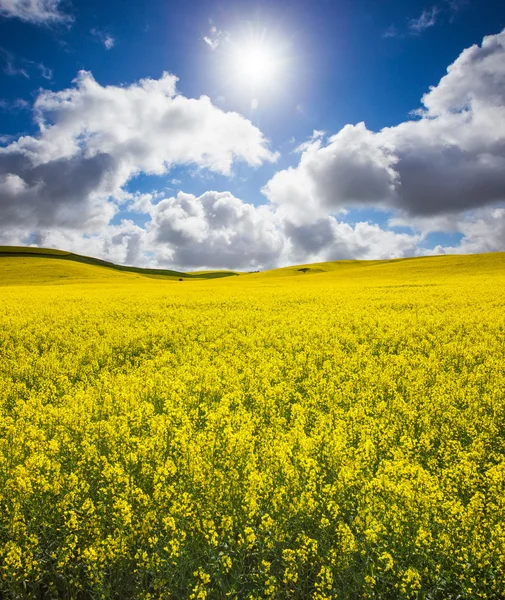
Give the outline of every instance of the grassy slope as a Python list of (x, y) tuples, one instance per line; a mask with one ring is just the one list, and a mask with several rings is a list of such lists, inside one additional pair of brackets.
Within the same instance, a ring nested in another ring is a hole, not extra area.
[(396, 271), (409, 272), (429, 272), (434, 268), (451, 269), (457, 268), (471, 271), (476, 268), (492, 268), (498, 265), (505, 265), (505, 253), (489, 253), (487, 254), (465, 255), (446, 255), (384, 260), (347, 260), (291, 266), (249, 275), (257, 278), (284, 277), (289, 276), (306, 277), (310, 275), (319, 275), (325, 273), (348, 274), (354, 276), (362, 273), (366, 276), (373, 273)]
[[(398, 287), (410, 285), (441, 285), (447, 277), (505, 277), (505, 253), (487, 253), (489, 254), (433, 256), (376, 261), (340, 261), (294, 266), (247, 275), (248, 280), (264, 284), (274, 284), (285, 279), (302, 286), (315, 284), (317, 282), (324, 286), (326, 282), (342, 281), (347, 285), (353, 282), (361, 286)], [(304, 268), (309, 268), (307, 272), (300, 271)]]
[[(0, 246), (1, 271), (4, 275), (0, 281), (0, 285), (8, 283), (35, 283), (40, 279), (42, 284), (54, 280), (97, 279), (109, 279), (113, 278), (111, 271), (116, 275), (133, 275), (161, 279), (176, 280), (180, 278), (187, 279), (212, 279), (237, 275), (236, 273), (229, 271), (213, 271), (186, 273), (172, 270), (156, 269), (148, 269), (119, 265), (98, 259), (59, 250), (40, 248), (9, 246)], [(31, 272), (33, 267), (37, 268), (35, 272)], [(58, 258), (58, 264), (53, 260)], [(82, 264), (81, 269), (76, 265)]]
[(68, 260), (62, 261), (35, 256), (17, 257), (4, 256), (0, 255), (0, 286), (35, 285), (75, 283), (80, 282), (85, 283), (98, 282), (122, 283), (142, 276), (129, 273), (122, 273), (114, 270), (81, 263)]
[(376, 261), (356, 261), (348, 260), (292, 266), (258, 273), (244, 274), (239, 278), (229, 276), (238, 274), (227, 271), (203, 271), (191, 273), (120, 266), (95, 259), (57, 250), (19, 247), (0, 247), (0, 285), (25, 285), (76, 282), (105, 282), (116, 283), (139, 282), (147, 277), (155, 280), (176, 281), (180, 278), (198, 280), (223, 278), (219, 285), (242, 285), (246, 282), (251, 285), (280, 285), (285, 278), (291, 278), (293, 285), (311, 285), (317, 282), (323, 286), (337, 279), (372, 286), (400, 287), (408, 285), (427, 285), (425, 280), (429, 279), (432, 285), (450, 275), (465, 275), (493, 276), (505, 274), (505, 253), (495, 253), (475, 255), (459, 255), (424, 257)]

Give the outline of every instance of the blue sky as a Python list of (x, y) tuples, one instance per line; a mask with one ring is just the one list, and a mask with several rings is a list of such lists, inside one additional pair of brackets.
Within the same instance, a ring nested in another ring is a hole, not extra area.
[[(437, 252), (479, 252), (505, 249), (504, 180), (500, 132), (488, 124), (503, 115), (505, 4), (471, 0), (412, 1), (328, 0), (262, 2), (169, 1), (132, 2), (33, 0), (28, 7), (19, 0), (0, 0), (0, 132), (3, 148), (0, 163), (0, 242), (62, 247), (122, 262), (185, 267), (265, 268), (289, 262), (345, 258), (381, 258)], [(236, 76), (244, 48), (263, 47), (261, 70), (275, 69), (252, 86)], [(164, 71), (178, 77), (172, 96), (139, 81), (159, 81)], [(177, 122), (167, 116), (176, 93), (185, 100)], [(141, 86), (150, 110), (136, 109), (135, 86)], [(412, 116), (432, 85), (436, 88), (422, 115)], [(95, 188), (81, 173), (84, 166), (98, 170)], [(74, 82), (80, 71), (86, 71), (97, 85)], [(173, 150), (167, 141), (174, 135), (188, 151)], [(138, 140), (130, 133), (128, 151), (120, 132), (138, 129)], [(463, 137), (461, 125), (452, 121), (456, 111), (468, 130)], [(151, 110), (162, 120), (152, 132)], [(453, 62), (452, 79), (440, 82)], [(462, 53), (474, 45), (479, 50), (465, 58)], [(241, 114), (240, 129), (229, 113)], [(69, 169), (64, 186), (61, 168)], [(200, 99), (209, 96), (212, 109)], [(108, 114), (105, 124), (96, 116)], [(128, 100), (119, 97), (127, 89)]]

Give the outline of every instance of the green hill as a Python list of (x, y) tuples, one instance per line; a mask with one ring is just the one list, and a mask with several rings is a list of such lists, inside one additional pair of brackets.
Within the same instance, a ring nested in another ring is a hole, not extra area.
[[(120, 281), (138, 281), (145, 278), (177, 282), (181, 279), (194, 281), (223, 279), (234, 285), (240, 284), (236, 276), (241, 275), (240, 282), (248, 282), (252, 285), (280, 285), (287, 277), (286, 284), (290, 279), (294, 285), (309, 285), (311, 283), (330, 281), (362, 282), (369, 286), (400, 285), (412, 284), (427, 278), (439, 280), (452, 275), (485, 276), (494, 276), (505, 272), (505, 253), (493, 253), (473, 255), (446, 255), (384, 260), (343, 260), (321, 263), (295, 265), (261, 272), (241, 273), (230, 271), (205, 271), (185, 272), (163, 269), (151, 269), (119, 265), (98, 259), (60, 250), (11, 246), (0, 246), (0, 285), (33, 285), (50, 283)], [(229, 285), (223, 280), (222, 285)]]
[(189, 273), (172, 270), (144, 268), (120, 265), (99, 259), (59, 250), (18, 246), (0, 246), (0, 263), (2, 270), (0, 284), (19, 283), (32, 283), (56, 280), (93, 279), (112, 278), (116, 275), (133, 275), (152, 278), (172, 280), (187, 279), (213, 279), (239, 275), (231, 271), (212, 271)]

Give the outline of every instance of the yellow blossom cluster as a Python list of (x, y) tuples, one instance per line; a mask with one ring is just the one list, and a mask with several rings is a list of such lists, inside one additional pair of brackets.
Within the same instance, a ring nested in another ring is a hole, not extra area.
[(505, 598), (505, 254), (474, 257), (439, 257), (366, 263), (342, 262), (303, 271), (292, 269), (205, 281), (168, 281), (121, 275), (37, 282), (36, 272), (2, 287), (0, 265), (0, 598), (159, 599), (328, 599), (389, 598), (457, 599)]

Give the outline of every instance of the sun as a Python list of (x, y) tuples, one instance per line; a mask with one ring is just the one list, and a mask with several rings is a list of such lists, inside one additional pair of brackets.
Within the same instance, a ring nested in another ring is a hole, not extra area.
[(213, 48), (214, 63), (220, 95), (227, 98), (234, 98), (250, 102), (251, 110), (256, 111), (260, 105), (265, 106), (275, 101), (284, 94), (292, 78), (294, 61), (292, 40), (277, 26), (248, 22), (220, 34), (219, 40)]
[(272, 48), (270, 48), (264, 43), (259, 41), (245, 44), (244, 46), (237, 46), (233, 53), (233, 67), (237, 79), (240, 83), (256, 87), (266, 84), (272, 81), (277, 71), (279, 60)]
[(247, 31), (237, 31), (230, 33), (223, 48), (226, 59), (223, 63), (223, 70), (227, 71), (227, 77), (229, 81), (236, 89), (259, 94), (272, 93), (275, 88), (279, 86), (284, 78), (288, 60), (286, 45), (283, 35), (275, 30), (257, 26), (251, 28)]

